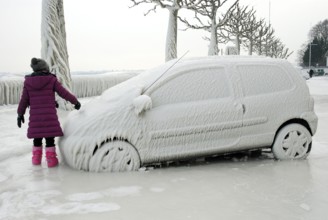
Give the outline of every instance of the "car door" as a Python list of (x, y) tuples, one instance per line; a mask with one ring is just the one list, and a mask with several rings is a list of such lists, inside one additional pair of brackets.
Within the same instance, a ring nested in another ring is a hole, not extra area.
[(291, 79), (285, 69), (278, 65), (270, 64), (246, 63), (248, 64), (241, 64), (236, 67), (243, 89), (243, 97), (241, 102), (244, 106), (243, 126), (242, 137), (240, 143), (241, 148), (247, 149), (268, 146), (272, 144), (276, 130), (286, 120), (290, 118), (290, 113), (296, 110), (291, 110), (292, 103), (296, 101), (290, 94), (294, 87)]
[(230, 149), (237, 145), (241, 134), (242, 120), (242, 107), (236, 101), (234, 97), (234, 90), (224, 67), (199, 67), (174, 71), (170, 76), (159, 82), (154, 86), (148, 94), (152, 100), (153, 106), (151, 110), (145, 112), (143, 121), (146, 125), (145, 134), (146, 143), (147, 147), (140, 150), (141, 156), (145, 155), (143, 159), (145, 163), (160, 161), (173, 160), (212, 154)]

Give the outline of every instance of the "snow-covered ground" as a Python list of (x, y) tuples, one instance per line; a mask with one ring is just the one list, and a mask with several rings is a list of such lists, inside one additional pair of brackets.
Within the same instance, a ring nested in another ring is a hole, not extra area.
[[(307, 160), (295, 161), (273, 161), (271, 153), (264, 153), (257, 155), (242, 154), (183, 163), (166, 165), (159, 167), (141, 169), (137, 172), (111, 173), (90, 173), (74, 170), (61, 163), (59, 167), (48, 169), (44, 161), (41, 167), (31, 165), (31, 149), (32, 141), (26, 138), (26, 123), (20, 130), (16, 124), (16, 113), (17, 105), (0, 106), (0, 219), (48, 220), (121, 219), (164, 220), (201, 219), (212, 220), (223, 219), (267, 219), (292, 220), (307, 219), (327, 219), (328, 194), (328, 77), (314, 77), (307, 81), (311, 92), (315, 99), (315, 109), (319, 119), (318, 131), (314, 137), (312, 151)], [(59, 111), (60, 119), (63, 124), (68, 113)], [(83, 105), (93, 98), (86, 98), (81, 100)]]

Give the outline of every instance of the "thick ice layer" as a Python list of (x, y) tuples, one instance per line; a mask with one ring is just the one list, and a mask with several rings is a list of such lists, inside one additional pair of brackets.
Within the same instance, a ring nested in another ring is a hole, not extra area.
[(59, 139), (59, 145), (65, 160), (69, 165), (75, 168), (85, 170), (99, 170), (98, 168), (102, 162), (102, 156), (97, 160), (91, 159), (98, 150), (104, 143), (115, 139), (123, 141), (128, 140), (133, 146), (141, 135), (142, 129), (146, 126), (141, 126), (140, 117), (135, 112), (140, 113), (142, 108), (151, 105), (145, 101), (145, 97), (135, 101), (133, 100), (142, 94), (143, 90), (147, 89), (147, 85), (151, 83), (163, 73), (161, 71), (166, 69), (174, 62), (170, 62), (162, 67), (156, 68), (150, 72), (146, 72), (135, 77), (105, 91), (100, 98), (98, 97), (83, 106), (80, 111), (71, 113), (68, 118), (64, 127), (65, 132), (65, 136)]
[[(139, 133), (131, 133), (131, 129), (135, 129), (138, 125), (137, 115), (129, 113), (134, 110), (132, 104), (134, 98), (141, 94), (142, 89), (142, 85), (136, 85), (133, 79), (126, 82), (124, 82), (104, 92), (102, 96), (94, 99), (82, 107), (80, 111), (71, 113), (64, 126), (65, 132), (65, 136), (60, 139), (59, 145), (66, 162), (71, 166), (78, 169), (89, 170), (98, 170), (99, 165), (103, 157), (99, 158), (98, 162), (91, 159), (96, 149), (101, 146), (104, 142), (118, 138), (122, 140), (128, 139), (133, 143), (137, 140)], [(125, 103), (131, 103), (131, 105), (125, 105)], [(90, 162), (93, 164), (90, 168)], [(124, 85), (124, 89), (120, 90), (121, 89)], [(127, 84), (130, 86), (125, 86)]]

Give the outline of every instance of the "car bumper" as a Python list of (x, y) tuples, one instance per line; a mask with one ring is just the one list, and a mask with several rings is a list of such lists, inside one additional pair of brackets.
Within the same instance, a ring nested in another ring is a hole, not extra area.
[(313, 112), (306, 112), (301, 115), (301, 118), (307, 121), (310, 127), (312, 135), (314, 135), (316, 132), (318, 123), (318, 119), (317, 115)]

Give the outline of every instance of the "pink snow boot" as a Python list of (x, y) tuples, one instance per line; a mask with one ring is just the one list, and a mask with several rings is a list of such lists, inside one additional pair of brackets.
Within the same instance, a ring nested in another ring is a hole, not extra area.
[(56, 150), (55, 146), (51, 147), (46, 147), (46, 158), (49, 169), (51, 167), (54, 167), (58, 165), (58, 161), (57, 157)]
[(39, 165), (41, 164), (42, 154), (42, 145), (41, 147), (33, 146), (32, 153), (32, 164), (35, 165)]

